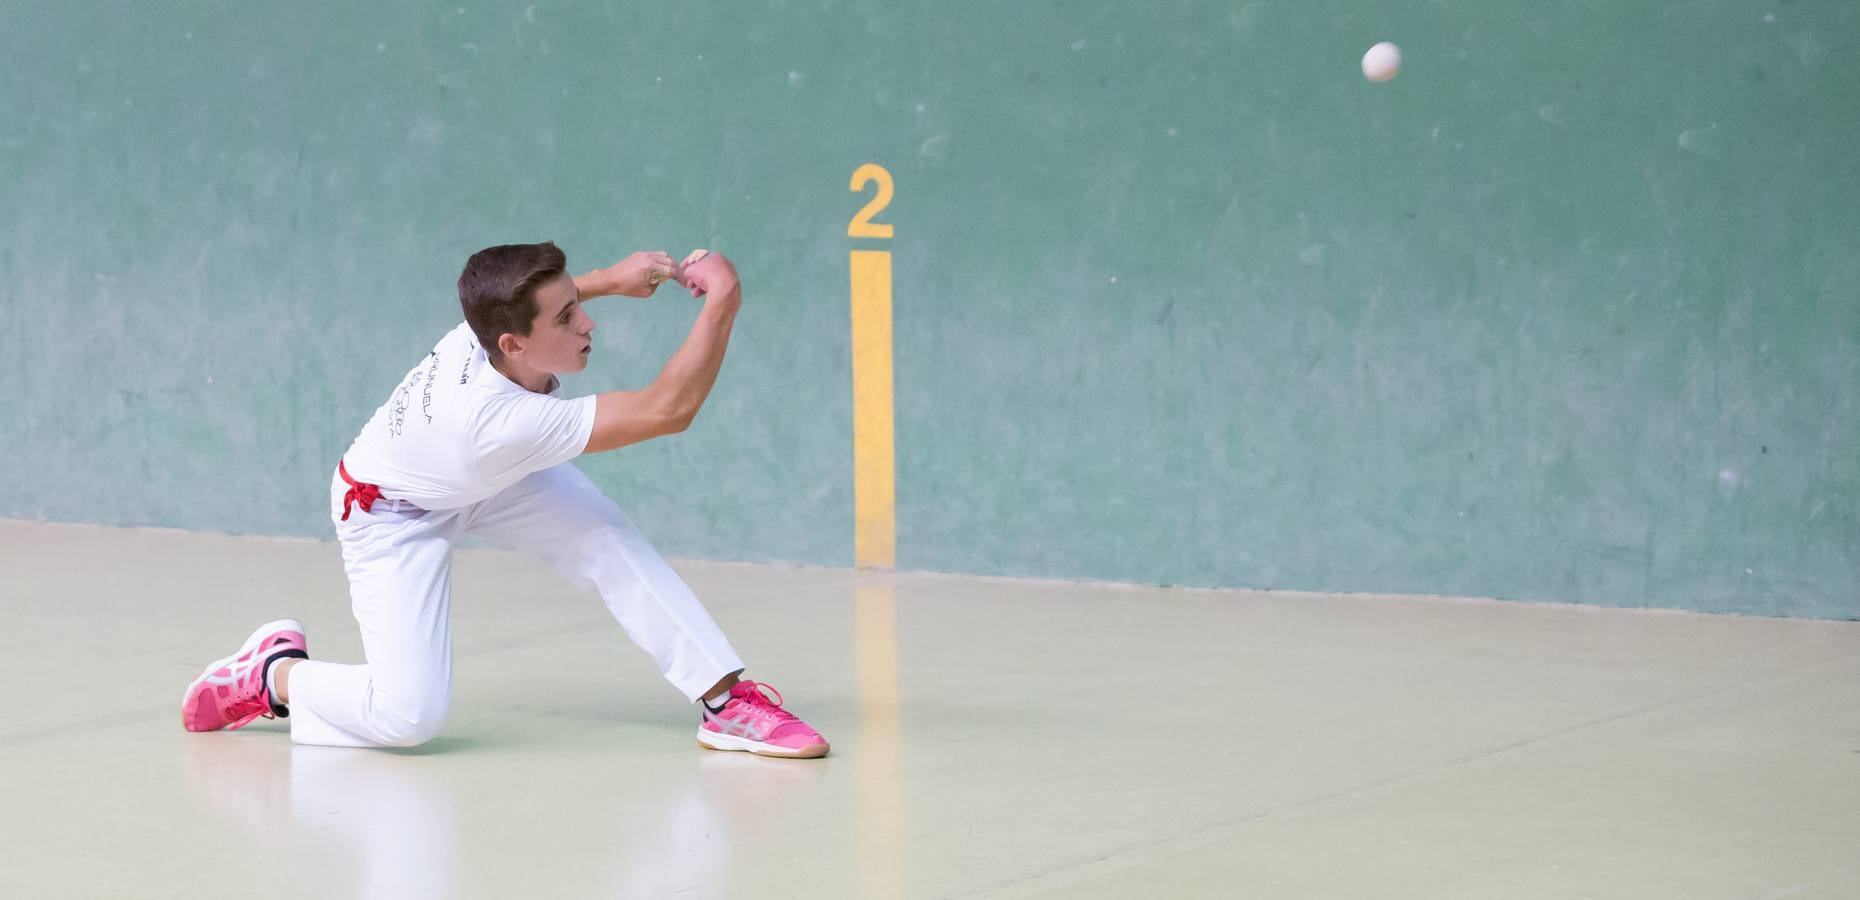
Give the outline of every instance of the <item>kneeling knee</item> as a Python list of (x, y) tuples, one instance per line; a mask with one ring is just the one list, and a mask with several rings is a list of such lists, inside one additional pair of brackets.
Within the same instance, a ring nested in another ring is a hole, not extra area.
[(384, 744), (393, 747), (411, 747), (420, 745), (437, 736), (449, 712), (449, 702), (441, 701), (413, 704), (393, 704), (382, 710), (377, 724)]

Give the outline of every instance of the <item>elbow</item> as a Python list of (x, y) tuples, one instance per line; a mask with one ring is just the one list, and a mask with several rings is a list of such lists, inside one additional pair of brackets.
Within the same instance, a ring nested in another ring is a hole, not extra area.
[(687, 430), (695, 418), (698, 409), (693, 405), (685, 404), (670, 404), (660, 412), (657, 430), (661, 436), (681, 433)]
[(685, 432), (695, 419), (696, 410), (692, 410), (688, 412), (681, 412), (668, 417), (663, 424), (663, 433), (667, 435)]
[(695, 418), (702, 400), (695, 402), (673, 390), (666, 389), (658, 392), (651, 406), (651, 429), (655, 436), (663, 436), (684, 432)]

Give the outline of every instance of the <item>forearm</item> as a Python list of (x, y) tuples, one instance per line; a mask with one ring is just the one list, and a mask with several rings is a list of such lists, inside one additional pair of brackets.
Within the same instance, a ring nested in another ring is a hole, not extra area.
[(619, 293), (618, 286), (614, 281), (608, 269), (598, 269), (572, 278), (582, 301), (586, 301), (597, 297), (613, 295)]
[(671, 418), (681, 426), (688, 425), (706, 400), (719, 374), (740, 302), (740, 291), (734, 288), (727, 292), (711, 294), (685, 342), (666, 364), (649, 389), (659, 394)]

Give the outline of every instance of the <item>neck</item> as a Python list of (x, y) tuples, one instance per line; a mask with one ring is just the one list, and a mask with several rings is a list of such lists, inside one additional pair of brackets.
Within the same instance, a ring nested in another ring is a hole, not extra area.
[(527, 390), (537, 393), (547, 393), (554, 382), (553, 376), (549, 373), (534, 369), (515, 363), (506, 356), (492, 360), (493, 367), (512, 381)]

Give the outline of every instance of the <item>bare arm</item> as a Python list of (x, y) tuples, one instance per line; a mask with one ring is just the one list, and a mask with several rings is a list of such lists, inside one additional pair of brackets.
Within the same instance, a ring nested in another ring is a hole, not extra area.
[(705, 304), (688, 337), (650, 385), (641, 390), (604, 392), (597, 396), (595, 424), (584, 453), (602, 452), (685, 430), (705, 402), (718, 376), (741, 300), (740, 284), (732, 265), (717, 254), (705, 258), (702, 267), (694, 265), (680, 273), (696, 292), (705, 293)]
[(642, 298), (650, 297), (661, 284), (670, 281), (683, 282), (682, 267), (663, 251), (642, 251), (630, 255), (612, 266), (593, 270), (573, 278), (581, 300), (586, 301), (600, 296), (619, 295)]
[(618, 293), (611, 282), (606, 269), (597, 269), (573, 278), (580, 300), (584, 302), (597, 297), (610, 295)]

